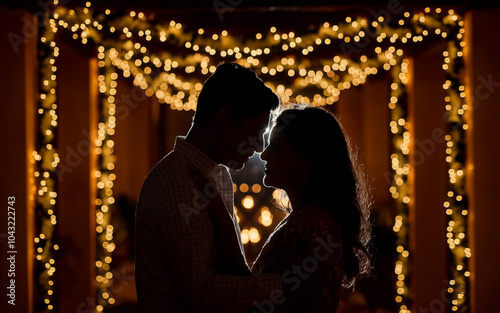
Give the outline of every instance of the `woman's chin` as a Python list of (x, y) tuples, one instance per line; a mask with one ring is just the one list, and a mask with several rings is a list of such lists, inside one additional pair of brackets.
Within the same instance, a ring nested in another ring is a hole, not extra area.
[(263, 179), (263, 185), (266, 187), (273, 188), (277, 188), (273, 183), (272, 178), (270, 178), (268, 174), (265, 174), (264, 178)]

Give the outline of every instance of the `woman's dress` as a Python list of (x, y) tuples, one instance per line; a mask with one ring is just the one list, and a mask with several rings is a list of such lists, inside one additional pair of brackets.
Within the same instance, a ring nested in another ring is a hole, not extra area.
[(304, 205), (300, 209), (289, 214), (276, 228), (266, 242), (251, 269), (254, 274), (279, 272), (282, 276), (283, 292), (282, 297), (273, 298), (274, 312), (336, 312), (339, 302), (339, 291), (342, 279), (342, 245), (340, 229), (338, 223), (325, 209), (310, 205)]

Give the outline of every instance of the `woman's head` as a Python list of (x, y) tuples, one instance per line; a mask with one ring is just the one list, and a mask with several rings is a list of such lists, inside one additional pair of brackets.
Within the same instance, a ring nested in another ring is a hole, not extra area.
[(270, 142), (268, 148), (262, 153), (261, 158), (267, 162), (265, 184), (283, 189), (291, 195), (300, 196), (303, 201), (321, 206), (329, 210), (333, 217), (337, 219), (341, 227), (344, 247), (344, 272), (348, 281), (352, 281), (357, 275), (368, 267), (367, 248), (370, 230), (368, 219), (369, 215), (368, 209), (370, 203), (362, 169), (357, 162), (356, 155), (352, 150), (351, 144), (338, 119), (327, 111), (321, 108), (295, 105), (281, 112), (276, 121), (270, 136)]
[(296, 105), (289, 108), (285, 108), (277, 118), (271, 134), (268, 148), (262, 153), (261, 158), (267, 161), (265, 181), (267, 185), (283, 189), (301, 189), (303, 193), (300, 196), (309, 201), (324, 205), (321, 201), (328, 200), (317, 196), (324, 194), (355, 194), (355, 176), (353, 172), (351, 159), (350, 144), (337, 118), (324, 109), (302, 105)]

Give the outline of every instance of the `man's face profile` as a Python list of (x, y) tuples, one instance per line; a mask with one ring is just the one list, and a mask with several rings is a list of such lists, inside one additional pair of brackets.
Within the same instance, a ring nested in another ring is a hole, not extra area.
[(269, 110), (262, 110), (257, 117), (243, 119), (232, 131), (228, 129), (227, 139), (222, 148), (225, 152), (222, 163), (223, 164), (234, 170), (241, 170), (246, 162), (252, 157), (255, 152), (262, 152), (263, 148), (263, 135), (267, 128), (269, 120)]

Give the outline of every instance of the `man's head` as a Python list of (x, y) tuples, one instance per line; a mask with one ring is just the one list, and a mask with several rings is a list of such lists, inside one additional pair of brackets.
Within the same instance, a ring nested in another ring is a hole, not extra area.
[(217, 163), (224, 164), (233, 169), (240, 169), (255, 151), (261, 152), (263, 148), (263, 134), (268, 124), (270, 111), (278, 107), (279, 99), (253, 71), (234, 63), (224, 63), (218, 66), (214, 74), (206, 81), (198, 98), (197, 109), (194, 117), (193, 126), (207, 129), (207, 136), (215, 136), (210, 154)]
[(263, 110), (269, 111), (276, 108), (280, 102), (278, 98), (253, 71), (235, 63), (222, 63), (217, 68), (214, 74), (206, 80), (198, 98), (196, 112), (194, 118), (194, 125), (201, 125), (205, 124), (214, 117), (219, 110), (223, 108), (228, 108), (237, 125), (244, 119), (256, 117)]

